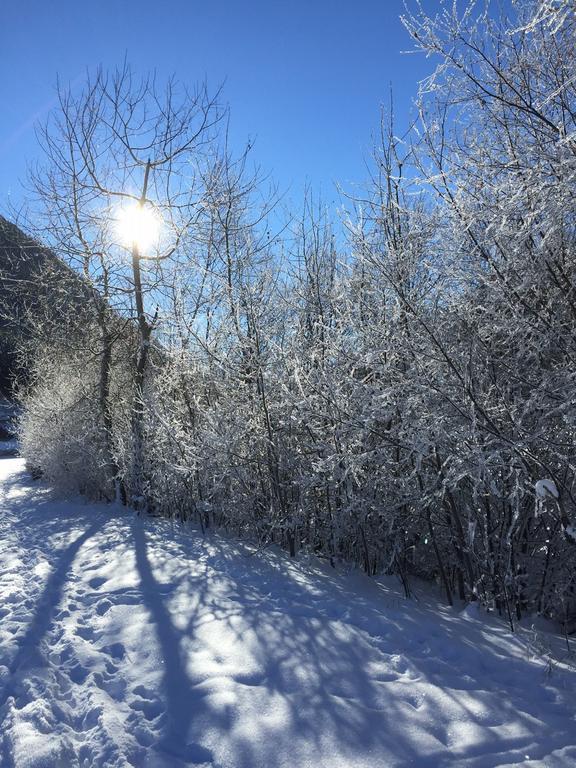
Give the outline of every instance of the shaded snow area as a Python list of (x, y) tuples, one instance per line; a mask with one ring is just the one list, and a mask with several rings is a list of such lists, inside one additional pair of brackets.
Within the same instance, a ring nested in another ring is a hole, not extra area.
[(561, 664), (553, 668), (529, 651), (528, 633), (515, 638), (500, 621), (437, 606), (432, 598), (405, 601), (393, 582), (376, 582), (356, 573), (341, 573), (316, 562), (298, 563), (275, 551), (256, 551), (213, 534), (206, 535), (163, 521), (138, 519), (127, 509), (60, 500), (28, 478), (19, 458), (0, 459), (0, 765), (25, 768), (207, 765), (225, 768), (390, 768), (394, 766), (576, 766), (575, 673)]

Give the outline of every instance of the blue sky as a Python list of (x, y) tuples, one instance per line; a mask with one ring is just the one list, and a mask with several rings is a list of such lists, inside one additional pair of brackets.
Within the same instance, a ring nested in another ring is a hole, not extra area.
[[(155, 69), (161, 78), (173, 74), (188, 84), (205, 78), (214, 89), (225, 80), (224, 99), (230, 104), (232, 144), (243, 145), (248, 137), (256, 140), (253, 157), (295, 201), (299, 199), (306, 181), (329, 202), (335, 198), (334, 182), (361, 182), (366, 175), (364, 162), (378, 126), (380, 110), (392, 86), (399, 126), (406, 122), (419, 80), (431, 71), (432, 62), (419, 55), (402, 55), (412, 45), (398, 18), (403, 9), (403, 0), (258, 0), (203, 2), (196, 0), (114, 0), (24, 0), (3, 4), (0, 31), (0, 210), (6, 210), (9, 199), (17, 204), (24, 197), (18, 181), (38, 155), (33, 125), (53, 107), (57, 75), (64, 82), (81, 82), (88, 67), (114, 67), (126, 57), (138, 73)], [(437, 0), (426, 0), (425, 7), (438, 8)]]

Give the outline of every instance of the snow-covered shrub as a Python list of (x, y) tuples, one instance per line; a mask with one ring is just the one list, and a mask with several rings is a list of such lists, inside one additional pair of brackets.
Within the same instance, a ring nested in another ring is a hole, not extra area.
[(46, 360), (37, 360), (36, 381), (21, 399), (23, 408), (19, 428), (21, 452), (30, 468), (39, 473), (51, 484), (62, 491), (82, 493), (94, 498), (101, 498), (107, 489), (105, 446), (102, 423), (99, 415), (95, 371), (77, 360), (65, 361)]
[[(279, 247), (258, 229), (253, 180), (243, 177), (246, 165), (220, 157), (203, 177), (205, 204), (197, 208), (176, 255), (147, 271), (146, 311), (159, 347), (152, 346), (143, 386), (138, 461), (134, 461), (135, 323), (114, 320), (97, 305), (96, 334), (67, 357), (56, 344), (47, 349), (25, 402), (22, 431), (25, 456), (58, 485), (108, 495), (112, 479), (142, 491), (138, 503), (154, 512), (226, 527), (238, 534), (323, 556), (358, 563), (369, 573), (384, 571), (399, 575), (407, 586), (411, 575), (437, 580), (449, 600), (479, 601), (507, 615), (511, 624), (525, 612), (538, 612), (570, 622), (576, 614), (575, 562), (576, 480), (573, 457), (576, 428), (576, 228), (576, 89), (568, 74), (576, 66), (572, 15), (562, 13), (554, 25), (538, 17), (536, 3), (521, 3), (523, 17), (514, 25), (454, 9), (431, 19), (408, 15), (406, 23), (418, 45), (443, 63), (419, 95), (423, 124), (417, 148), (398, 140), (392, 126), (375, 152), (373, 180), (345, 221), (347, 239), (334, 237), (326, 216), (307, 200), (301, 221)], [(134, 319), (124, 265), (106, 287), (125, 315)]]

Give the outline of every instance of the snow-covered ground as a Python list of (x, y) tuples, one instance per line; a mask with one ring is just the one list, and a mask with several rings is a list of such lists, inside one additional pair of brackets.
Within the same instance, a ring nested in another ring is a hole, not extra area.
[(23, 768), (210, 765), (231, 768), (389, 768), (396, 766), (576, 766), (576, 673), (560, 664), (554, 667), (529, 652), (528, 632), (513, 638), (503, 623), (441, 607), (430, 598), (406, 602), (393, 582), (377, 582), (355, 573), (339, 573), (316, 562), (298, 563), (274, 551), (259, 552), (215, 534), (204, 536), (164, 521), (138, 519), (127, 509), (60, 500), (27, 477), (20, 458), (0, 459), (0, 766)]

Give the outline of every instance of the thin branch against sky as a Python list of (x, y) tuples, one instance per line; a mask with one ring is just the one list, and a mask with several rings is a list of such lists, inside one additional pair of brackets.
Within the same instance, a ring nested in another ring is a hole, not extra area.
[[(223, 98), (230, 103), (232, 119), (231, 140), (242, 147), (248, 139), (255, 142), (254, 158), (282, 187), (298, 200), (307, 181), (328, 199), (334, 195), (334, 182), (346, 183), (364, 180), (364, 160), (378, 127), (381, 104), (386, 103), (392, 86), (397, 114), (408, 122), (411, 101), (416, 93), (418, 80), (428, 74), (432, 65), (421, 56), (404, 54), (412, 45), (400, 21), (403, 0), (364, 0), (354, 3), (338, 0), (238, 3), (228, 0), (217, 5), (177, 0), (161, 6), (148, 0), (136, 4), (107, 1), (89, 6), (64, 0), (56, 4), (28, 0), (5, 8), (0, 38), (0, 96), (4, 106), (0, 137), (0, 205), (4, 210), (8, 201), (17, 204), (23, 198), (19, 181), (25, 177), (26, 167), (39, 155), (33, 127), (36, 118), (44, 118), (55, 96), (56, 78), (65, 83), (83, 79), (87, 69), (115, 67), (126, 58), (137, 71), (155, 70), (162, 79), (173, 73), (191, 85), (206, 78), (212, 91), (224, 82)], [(437, 6), (429, 0), (424, 5)]]

